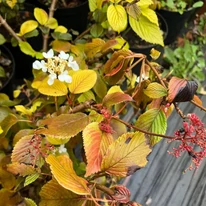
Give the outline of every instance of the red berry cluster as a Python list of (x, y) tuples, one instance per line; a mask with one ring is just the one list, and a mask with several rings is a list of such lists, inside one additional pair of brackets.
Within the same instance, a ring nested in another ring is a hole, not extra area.
[(45, 140), (42, 135), (37, 135), (35, 134), (31, 139), (29, 142), (30, 146), (28, 153), (29, 153), (29, 156), (31, 160), (31, 164), (36, 165), (37, 161), (42, 157), (46, 157), (49, 151), (50, 151), (54, 150), (54, 146), (47, 142), (45, 142)]
[(173, 140), (180, 140), (181, 142), (178, 148), (173, 148), (173, 151), (168, 153), (173, 155), (176, 157), (180, 157), (182, 152), (186, 151), (192, 158), (192, 162), (188, 169), (191, 170), (195, 168), (197, 169), (201, 163), (202, 161), (206, 156), (206, 129), (204, 124), (194, 113), (192, 114), (188, 114), (187, 116), (187, 120), (183, 122), (183, 128), (180, 129), (175, 132), (175, 137), (177, 137)]
[(105, 132), (108, 133), (112, 134), (113, 132), (113, 130), (109, 123), (105, 121), (103, 121), (99, 123), (99, 126), (100, 130)]
[(106, 119), (110, 119), (111, 117), (111, 115), (107, 108), (102, 108), (100, 112), (101, 112), (101, 113), (104, 117)]

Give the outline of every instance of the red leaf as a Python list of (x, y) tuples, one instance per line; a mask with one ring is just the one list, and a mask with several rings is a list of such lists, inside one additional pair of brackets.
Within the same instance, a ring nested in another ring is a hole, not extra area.
[(168, 90), (169, 88), (168, 98), (168, 102), (173, 102), (174, 99), (180, 90), (180, 89), (185, 87), (187, 83), (187, 81), (186, 80), (175, 77), (172, 77), (169, 83)]
[(118, 104), (124, 102), (129, 101), (133, 101), (133, 98), (127, 94), (125, 94), (121, 92), (113, 92), (115, 93), (108, 94), (104, 97), (103, 101), (103, 105), (107, 106), (107, 107)]

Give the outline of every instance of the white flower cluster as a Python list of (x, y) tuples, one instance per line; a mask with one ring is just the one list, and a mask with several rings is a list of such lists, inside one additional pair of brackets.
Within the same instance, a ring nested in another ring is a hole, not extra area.
[(33, 68), (39, 70), (41, 69), (44, 72), (48, 72), (49, 74), (48, 84), (51, 85), (53, 84), (55, 79), (59, 79), (62, 82), (70, 83), (72, 82), (72, 78), (68, 73), (68, 68), (72, 68), (75, 71), (79, 70), (79, 67), (76, 61), (73, 60), (73, 56), (71, 56), (63, 51), (60, 52), (58, 56), (54, 56), (54, 52), (51, 48), (47, 53), (45, 52), (42, 53), (45, 59), (47, 59), (47, 61), (43, 60), (39, 61), (37, 59), (34, 63), (33, 61)]

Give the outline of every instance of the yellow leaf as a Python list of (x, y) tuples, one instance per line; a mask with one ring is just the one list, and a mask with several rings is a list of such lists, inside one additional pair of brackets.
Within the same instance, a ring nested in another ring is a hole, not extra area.
[(49, 27), (50, 29), (54, 29), (58, 27), (58, 23), (56, 19), (54, 18), (49, 18), (45, 26)]
[(65, 27), (60, 25), (60, 27), (59, 25), (56, 29), (55, 27), (55, 32), (66, 33), (67, 33), (68, 29)]
[(120, 87), (121, 86), (113, 86), (108, 90), (107, 94), (116, 93), (114, 92), (119, 92), (124, 93)]
[(101, 169), (107, 173), (112, 175), (124, 177), (132, 174), (138, 169), (145, 166), (147, 163), (147, 156), (151, 151), (151, 150), (144, 135), (144, 133), (136, 132), (134, 133), (128, 133), (124, 134), (121, 136), (109, 146), (107, 151), (102, 161)]
[(110, 25), (113, 29), (115, 31), (120, 32), (125, 30), (127, 26), (127, 15), (126, 11), (123, 6), (119, 5), (115, 5), (111, 4), (112, 5), (109, 5), (107, 12), (107, 18)]
[[(7, 5), (12, 9), (13, 9), (17, 2), (17, 0), (6, 0)], [(0, 0), (0, 2), (1, 2), (1, 1)]]
[(58, 145), (65, 144), (72, 138), (70, 137), (62, 139), (59, 139), (55, 137), (47, 136), (46, 138), (48, 141), (49, 142), (54, 145)]
[(3, 130), (1, 126), (0, 127), (0, 134), (3, 133)]
[(137, 2), (137, 5), (141, 7), (147, 7), (155, 2), (152, 1), (154, 0), (141, 0)]
[(39, 86), (38, 89), (38, 91), (42, 94), (50, 96), (63, 96), (67, 94), (68, 92), (67, 86), (62, 82), (57, 79), (55, 79), (53, 84), (52, 85), (48, 85), (47, 80), (48, 82), (48, 78), (45, 78)]
[(16, 105), (15, 108), (17, 111), (22, 113), (23, 114), (31, 116), (36, 110), (38, 106), (39, 107), (42, 103), (41, 101), (35, 101), (37, 102), (33, 103), (32, 107), (28, 109), (27, 109), (22, 105)]
[(99, 38), (94, 38), (96, 39), (92, 39), (92, 42), (86, 44), (85, 47), (85, 52), (88, 58), (92, 58), (93, 57), (98, 53), (100, 52), (102, 48), (105, 43), (105, 41)]
[(95, 84), (97, 79), (97, 75), (95, 71), (91, 70), (80, 70), (76, 72), (72, 75), (72, 83), (68, 84), (70, 92), (74, 94), (77, 94), (85, 92), (91, 89)]
[(163, 37), (162, 33), (160, 29), (156, 24), (152, 23), (149, 19), (142, 15), (141, 14), (138, 21), (131, 17), (129, 17), (129, 22), (132, 28), (138, 36), (144, 40), (150, 43), (157, 44), (161, 44), (159, 45), (164, 46)]
[(148, 8), (143, 8), (145, 9), (141, 9), (141, 14), (150, 20), (150, 21), (158, 26), (159, 26), (157, 14), (152, 9)]
[(50, 165), (51, 171), (58, 183), (63, 187), (77, 194), (82, 195), (89, 195), (90, 193), (90, 191), (87, 185), (88, 182), (84, 179), (78, 176), (77, 175), (74, 170), (73, 167), (73, 163), (69, 157), (70, 156), (65, 155), (55, 156), (51, 154), (46, 158), (46, 162)]
[(32, 20), (29, 20), (25, 22), (21, 25), (20, 30), (20, 36), (24, 36), (23, 35), (30, 32), (34, 30), (38, 27), (38, 23), (36, 21)]
[(36, 52), (31, 46), (28, 42), (22, 41), (20, 43), (19, 41), (19, 46), (21, 51), (24, 53), (33, 57), (35, 57), (36, 53)]
[(116, 37), (115, 39), (117, 42), (118, 43), (111, 48), (116, 49), (118, 50), (119, 49), (129, 49), (129, 45), (127, 41), (121, 37)]
[(14, 90), (13, 93), (14, 98), (16, 98), (20, 95), (21, 91), (22, 90)]
[(35, 8), (34, 11), (34, 15), (36, 19), (39, 23), (39, 24), (44, 25), (47, 23), (48, 19), (48, 14), (44, 10), (39, 8)]
[(54, 179), (52, 179), (44, 185), (43, 186), (41, 189), (40, 194), (41, 200), (39, 206), (47, 206), (45, 205), (52, 206), (82, 206), (85, 200), (84, 200), (83, 196), (78, 195), (64, 188)]

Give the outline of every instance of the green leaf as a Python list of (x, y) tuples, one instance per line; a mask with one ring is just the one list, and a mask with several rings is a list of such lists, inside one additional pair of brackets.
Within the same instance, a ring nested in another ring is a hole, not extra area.
[(132, 174), (137, 170), (143, 167), (147, 164), (147, 156), (151, 151), (151, 150), (144, 135), (144, 133), (136, 132), (134, 133), (128, 133), (124, 134), (121, 136), (109, 146), (107, 151), (102, 161), (101, 167), (102, 171), (104, 171), (107, 173), (112, 175), (124, 177)]
[(40, 174), (39, 173), (35, 173), (35, 174), (30, 175), (26, 177), (24, 184), (24, 187), (32, 183), (39, 178)]
[(20, 43), (19, 41), (19, 46), (22, 52), (33, 57), (35, 57), (36, 53), (36, 52), (31, 46), (28, 42), (21, 41)]
[(153, 99), (156, 99), (167, 95), (167, 89), (162, 86), (161, 84), (154, 82), (155, 83), (150, 83), (146, 89), (144, 89), (144, 93), (149, 97)]
[(164, 46), (163, 37), (162, 33), (160, 29), (156, 24), (151, 22), (149, 19), (142, 15), (141, 14), (138, 21), (131, 17), (129, 17), (129, 22), (132, 28), (138, 36), (144, 40), (150, 43), (157, 44), (161, 44), (159, 45)]
[(28, 198), (24, 198), (24, 201), (26, 205), (24, 206), (37, 206), (37, 205), (33, 200)]
[(203, 1), (197, 1), (199, 2), (195, 2), (192, 7), (194, 8), (198, 8), (203, 6), (204, 2), (203, 4)]
[(2, 78), (6, 77), (6, 74), (4, 69), (1, 65), (0, 67), (0, 77), (4, 77)]
[(54, 39), (63, 40), (67, 41), (72, 40), (72, 35), (69, 33), (67, 33), (55, 32), (51, 34)]
[(0, 134), (0, 138), (3, 137), (5, 137), (11, 127), (16, 124), (18, 120), (16, 116), (12, 114), (10, 114), (7, 116), (1, 121), (0, 126), (2, 127), (3, 131), (4, 132)]
[(46, 159), (46, 162), (50, 165), (51, 171), (58, 183), (63, 187), (77, 194), (82, 195), (88, 195), (90, 194), (90, 190), (87, 186), (87, 180), (82, 178), (82, 177), (77, 176), (73, 168), (73, 164), (71, 160), (67, 155), (63, 155), (57, 156), (57, 157), (53, 155), (49, 155)]
[(0, 45), (4, 44), (6, 41), (6, 40), (2, 34), (0, 34)]
[(104, 30), (102, 26), (100, 25), (102, 24), (94, 24), (91, 29), (90, 32), (93, 37), (96, 38), (100, 36), (102, 35), (100, 34), (102, 34)]
[(39, 122), (39, 126), (44, 128), (40, 128), (37, 131), (38, 134), (43, 134), (49, 137), (56, 139), (68, 139), (68, 140), (72, 137), (76, 135), (85, 128), (88, 123), (88, 117), (86, 114), (82, 113), (76, 113), (74, 114), (62, 114), (56, 117), (46, 119)]
[(127, 15), (126, 11), (123, 6), (119, 5), (115, 5), (111, 4), (112, 5), (109, 5), (107, 12), (107, 18), (109, 23), (113, 29), (113, 30), (118, 32), (119, 34), (120, 32), (125, 30), (127, 26)]
[[(135, 124), (137, 127), (142, 129), (143, 130), (154, 133), (159, 134), (165, 134), (167, 127), (167, 122), (166, 117), (163, 111), (155, 108), (156, 109), (151, 109), (147, 111), (141, 115), (139, 117)], [(154, 136), (150, 135), (149, 137), (150, 141), (150, 145), (153, 146), (162, 139), (158, 136)]]
[(101, 99), (104, 98), (105, 94), (106, 96), (107, 90), (107, 86), (105, 82), (103, 80), (99, 73), (97, 73), (97, 79), (96, 83), (93, 88), (93, 89), (97, 96), (101, 98)]
[(35, 37), (39, 35), (39, 33), (37, 29), (34, 30), (30, 32), (25, 34), (24, 37), (27, 38)]

